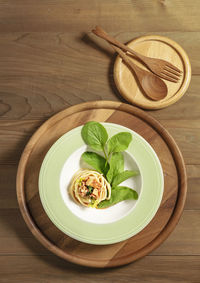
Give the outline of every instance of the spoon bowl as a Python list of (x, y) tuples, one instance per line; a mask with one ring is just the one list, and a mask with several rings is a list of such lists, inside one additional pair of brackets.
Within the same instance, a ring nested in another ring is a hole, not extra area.
[(162, 80), (158, 77), (154, 75), (149, 72), (146, 72), (142, 78), (141, 82), (141, 86), (147, 96), (153, 100), (157, 101), (165, 98), (167, 94), (168, 91), (167, 86), (163, 80)]

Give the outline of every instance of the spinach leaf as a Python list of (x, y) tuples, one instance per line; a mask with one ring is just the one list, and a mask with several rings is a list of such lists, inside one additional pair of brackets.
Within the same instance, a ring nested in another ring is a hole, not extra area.
[(138, 198), (138, 193), (134, 190), (131, 189), (131, 188), (123, 186), (117, 186), (112, 188), (111, 197), (109, 200), (105, 200), (100, 202), (97, 207), (100, 208), (105, 208), (115, 204), (124, 200), (137, 200)]
[(88, 192), (86, 193), (86, 197), (87, 196), (91, 195), (94, 189), (92, 186), (87, 186), (88, 190)]
[(127, 149), (129, 145), (132, 140), (132, 135), (130, 133), (126, 132), (121, 132), (113, 136), (109, 139), (107, 144), (108, 154), (109, 156), (112, 153), (117, 152), (121, 152)]
[(91, 122), (87, 122), (83, 127), (81, 133), (83, 139), (85, 143), (95, 150), (100, 151), (103, 149), (108, 138), (108, 135), (106, 129), (100, 123), (93, 121), (89, 121)]
[(126, 170), (122, 172), (113, 177), (112, 184), (113, 188), (114, 187), (118, 185), (127, 179), (134, 176), (136, 176), (140, 173), (137, 171)]
[(110, 163), (110, 168), (106, 176), (109, 183), (112, 183), (113, 177), (120, 173), (124, 170), (124, 159), (122, 153), (113, 153), (110, 160), (109, 165)]
[(81, 157), (82, 159), (96, 170), (99, 172), (104, 174), (105, 176), (108, 171), (109, 169), (109, 164), (107, 163), (105, 158), (98, 154), (94, 152), (84, 152)]

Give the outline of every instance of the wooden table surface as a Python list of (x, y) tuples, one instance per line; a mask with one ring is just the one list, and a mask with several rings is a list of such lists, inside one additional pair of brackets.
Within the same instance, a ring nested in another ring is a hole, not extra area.
[[(123, 282), (200, 282), (200, 141), (200, 61), (199, 57), (200, 37), (200, 0), (175, 0), (94, 0), (78, 0), (74, 1), (70, 0), (0, 0), (0, 155), (0, 282)], [(15, 180), (17, 167), (21, 153), (29, 138), (44, 121), (62, 109), (85, 101), (100, 100), (124, 101), (120, 96), (113, 82), (112, 69), (115, 56), (107, 44), (93, 35), (90, 31), (97, 23), (125, 43), (135, 37), (146, 34), (156, 34), (169, 37), (179, 43), (188, 53), (192, 66), (192, 80), (188, 91), (179, 102), (163, 110), (148, 112), (165, 126), (175, 139), (183, 154), (187, 168), (188, 178), (188, 194), (184, 212), (178, 226), (166, 241), (156, 250), (141, 260), (123, 267), (103, 270), (86, 268), (66, 262), (52, 254), (42, 246), (33, 236), (24, 223), (17, 204), (15, 188)]]

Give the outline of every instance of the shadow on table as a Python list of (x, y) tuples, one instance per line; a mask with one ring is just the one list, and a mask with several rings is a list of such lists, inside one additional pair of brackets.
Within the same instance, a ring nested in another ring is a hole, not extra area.
[[(27, 267), (31, 264), (34, 264), (33, 270), (41, 265), (41, 275), (43, 272), (55, 274), (56, 278), (60, 276), (75, 276), (81, 273), (83, 274), (96, 275), (108, 272), (114, 268), (101, 269), (97, 268), (93, 268), (77, 265), (60, 258), (52, 253), (43, 246), (40, 242), (36, 240), (32, 233), (28, 229), (18, 208), (9, 209), (2, 209), (3, 212), (0, 213), (0, 221), (2, 226), (7, 232), (12, 240), (12, 247), (5, 247), (7, 255), (12, 255), (22, 257), (27, 257), (27, 261), (25, 267)], [(13, 189), (13, 196), (11, 197), (16, 197), (15, 191)], [(13, 187), (16, 185), (13, 181)], [(14, 182), (14, 178), (15, 179), (13, 175), (12, 178)], [(16, 173), (16, 169), (14, 173), (12, 174)]]
[[(78, 40), (83, 42), (89, 46), (91, 48), (101, 52), (103, 56), (104, 55), (105, 55), (110, 59), (110, 63), (107, 72), (107, 78), (111, 91), (115, 94), (118, 99), (125, 103), (128, 103), (120, 94), (115, 84), (113, 74), (114, 65), (117, 55), (117, 54), (112, 52), (112, 48), (107, 43), (102, 44), (100, 44), (98, 40), (96, 40), (91, 36), (86, 33), (83, 33)], [(107, 44), (108, 47), (106, 49), (106, 44)]]

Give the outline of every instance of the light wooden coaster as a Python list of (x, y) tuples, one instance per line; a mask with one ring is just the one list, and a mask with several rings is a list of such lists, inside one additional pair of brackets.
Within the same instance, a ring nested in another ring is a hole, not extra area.
[[(185, 201), (187, 189), (186, 176), (185, 168), (182, 156), (176, 144), (173, 139), (165, 129), (154, 119), (143, 111), (135, 107), (118, 102), (104, 101), (97, 101), (80, 104), (69, 108), (59, 113), (48, 120), (38, 129), (28, 143), (23, 153), (19, 164), (17, 176), (17, 194), (20, 209), (26, 223), (33, 234), (44, 246), (57, 255), (64, 259), (78, 264), (95, 267), (107, 267), (123, 265), (142, 257), (152, 251), (164, 241), (174, 229), (182, 213)], [(152, 146), (160, 160), (163, 169), (164, 177), (164, 192), (161, 204), (153, 220), (138, 234), (125, 241), (110, 245), (92, 245), (83, 243), (73, 239), (62, 232), (50, 221), (43, 208), (40, 200), (38, 188), (38, 178), (42, 162), (47, 152), (54, 142), (64, 134), (72, 129), (81, 125), (91, 120), (114, 123), (130, 128), (145, 138)]]
[[(132, 48), (137, 52), (149, 57), (167, 60), (183, 71), (182, 76), (178, 83), (175, 83), (164, 80), (167, 85), (168, 89), (168, 95), (164, 99), (159, 101), (155, 101), (148, 99), (138, 86), (137, 82), (133, 73), (129, 69), (119, 56), (117, 58), (115, 62), (114, 69), (114, 79), (117, 87), (122, 96), (128, 101), (133, 104), (145, 109), (160, 109), (168, 106), (174, 103), (180, 99), (184, 94), (188, 88), (191, 78), (191, 67), (189, 59), (186, 53), (181, 46), (172, 40), (168, 38), (155, 35), (150, 36), (145, 36), (135, 39), (126, 45)], [(145, 66), (132, 56), (130, 55), (130, 59), (139, 66), (144, 69), (148, 70)]]

